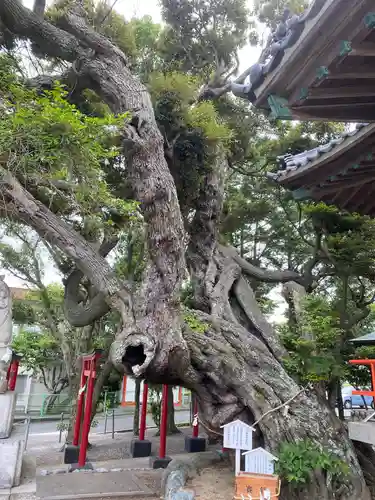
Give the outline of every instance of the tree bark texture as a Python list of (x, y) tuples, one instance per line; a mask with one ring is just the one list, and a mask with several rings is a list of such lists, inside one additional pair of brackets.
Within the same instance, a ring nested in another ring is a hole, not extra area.
[[(300, 325), (302, 317), (303, 309), (303, 301), (307, 293), (305, 287), (293, 281), (283, 283), (282, 290), (282, 294), (288, 306), (288, 317), (290, 327)], [(306, 340), (313, 340), (310, 333), (305, 331), (301, 331), (302, 335)]]
[[(86, 24), (80, 2), (72, 2), (71, 8), (59, 22), (59, 26), (54, 26), (23, 7), (18, 0), (1, 0), (0, 5), (0, 20), (15, 35), (28, 39), (44, 53), (73, 63), (77, 84), (95, 91), (110, 107), (114, 113), (130, 112), (131, 119), (123, 125), (123, 153), (126, 163), (126, 175), (132, 186), (134, 198), (139, 201), (147, 227), (149, 264), (139, 294), (132, 298), (129, 285), (118, 280), (104, 258), (83, 238), (32, 196), (6, 168), (1, 168), (0, 194), (10, 215), (34, 228), (44, 239), (64, 252), (104, 297), (109, 307), (120, 311), (123, 327), (111, 350), (112, 363), (134, 377), (146, 377), (148, 381), (159, 384), (181, 385), (190, 389), (197, 395), (201, 418), (207, 427), (218, 430), (221, 425), (237, 417), (252, 423), (270, 410), (284, 404), (302, 389), (287, 375), (280, 362), (286, 353), (275, 333), (263, 317), (248, 281), (248, 277), (271, 282), (299, 281), (297, 273), (261, 270), (240, 257), (235, 249), (218, 245), (217, 229), (221, 211), (226, 163), (225, 153), (218, 150), (216, 165), (207, 173), (205, 189), (200, 193), (193, 220), (188, 229), (191, 238), (186, 239), (175, 184), (164, 155), (163, 140), (156, 123), (149, 95), (145, 87), (130, 71), (124, 54), (108, 40), (95, 32)], [(351, 472), (341, 485), (332, 484), (317, 471), (313, 471), (311, 483), (297, 493), (283, 485), (281, 500), (312, 499), (368, 500), (370, 496), (356, 454), (345, 429), (324, 401), (318, 400), (318, 395), (305, 391), (291, 402), (286, 417), (282, 409), (270, 413), (259, 421), (260, 438), (271, 452), (276, 452), (280, 441), (293, 441), (308, 438), (328, 447), (348, 463)], [(183, 320), (179, 304), (181, 283), (185, 276), (185, 246), (188, 242), (186, 258), (194, 288), (195, 314), (204, 326), (204, 333), (193, 331)]]

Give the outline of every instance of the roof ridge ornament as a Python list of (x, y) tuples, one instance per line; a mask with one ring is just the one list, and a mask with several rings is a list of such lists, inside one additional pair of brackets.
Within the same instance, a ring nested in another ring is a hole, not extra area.
[(309, 21), (318, 15), (325, 4), (328, 0), (315, 0), (305, 11), (300, 14), (295, 14), (289, 9), (285, 9), (278, 23), (275, 28), (270, 34), (263, 50), (257, 63), (250, 68), (250, 72), (249, 83), (241, 84), (232, 83), (231, 88), (232, 92), (239, 97), (245, 98), (252, 102), (256, 99), (254, 91), (257, 88), (263, 83), (266, 76), (279, 66), (284, 56), (285, 50), (296, 44), (304, 30), (306, 21)]
[(321, 80), (329, 75), (329, 69), (325, 66), (321, 66), (317, 69), (316, 73), (318, 80)]
[(371, 29), (375, 28), (375, 12), (370, 12), (366, 14), (364, 18), (364, 22), (367, 28)]
[(340, 56), (344, 56), (352, 52), (352, 45), (351, 41), (345, 40), (341, 40), (340, 45), (340, 50), (339, 54)]

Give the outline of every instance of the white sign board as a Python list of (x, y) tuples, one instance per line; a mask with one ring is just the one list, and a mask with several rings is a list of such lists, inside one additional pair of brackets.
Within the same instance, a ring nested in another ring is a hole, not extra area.
[(255, 429), (247, 424), (239, 420), (237, 420), (226, 424), (223, 426), (224, 432), (223, 447), (227, 448), (243, 450), (252, 450), (252, 435)]
[(278, 459), (268, 452), (262, 448), (257, 448), (255, 449), (244, 453), (245, 457), (245, 472), (252, 473), (265, 474), (274, 475), (274, 462)]
[(270, 500), (271, 498), (271, 491), (269, 489), (265, 489), (263, 492), (262, 498), (263, 496), (262, 500)]

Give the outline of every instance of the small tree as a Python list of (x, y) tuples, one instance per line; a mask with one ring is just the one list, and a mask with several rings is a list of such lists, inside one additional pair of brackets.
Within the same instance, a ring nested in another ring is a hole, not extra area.
[(12, 345), (12, 349), (18, 354), (22, 355), (22, 365), (35, 375), (40, 377), (47, 391), (52, 394), (58, 394), (66, 388), (69, 384), (68, 378), (64, 369), (64, 365), (62, 362), (62, 352), (57, 341), (47, 332), (30, 331), (30, 329), (22, 329), (13, 340)]

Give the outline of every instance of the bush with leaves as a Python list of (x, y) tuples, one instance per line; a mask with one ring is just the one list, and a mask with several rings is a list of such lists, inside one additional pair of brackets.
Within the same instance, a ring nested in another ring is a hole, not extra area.
[(319, 470), (326, 478), (329, 474), (332, 481), (338, 481), (344, 478), (349, 472), (348, 466), (336, 455), (326, 448), (321, 448), (313, 442), (308, 440), (292, 443), (282, 442), (279, 449), (278, 458), (276, 465), (276, 472), (280, 475), (281, 479), (290, 483), (296, 488), (310, 481), (313, 473)]

